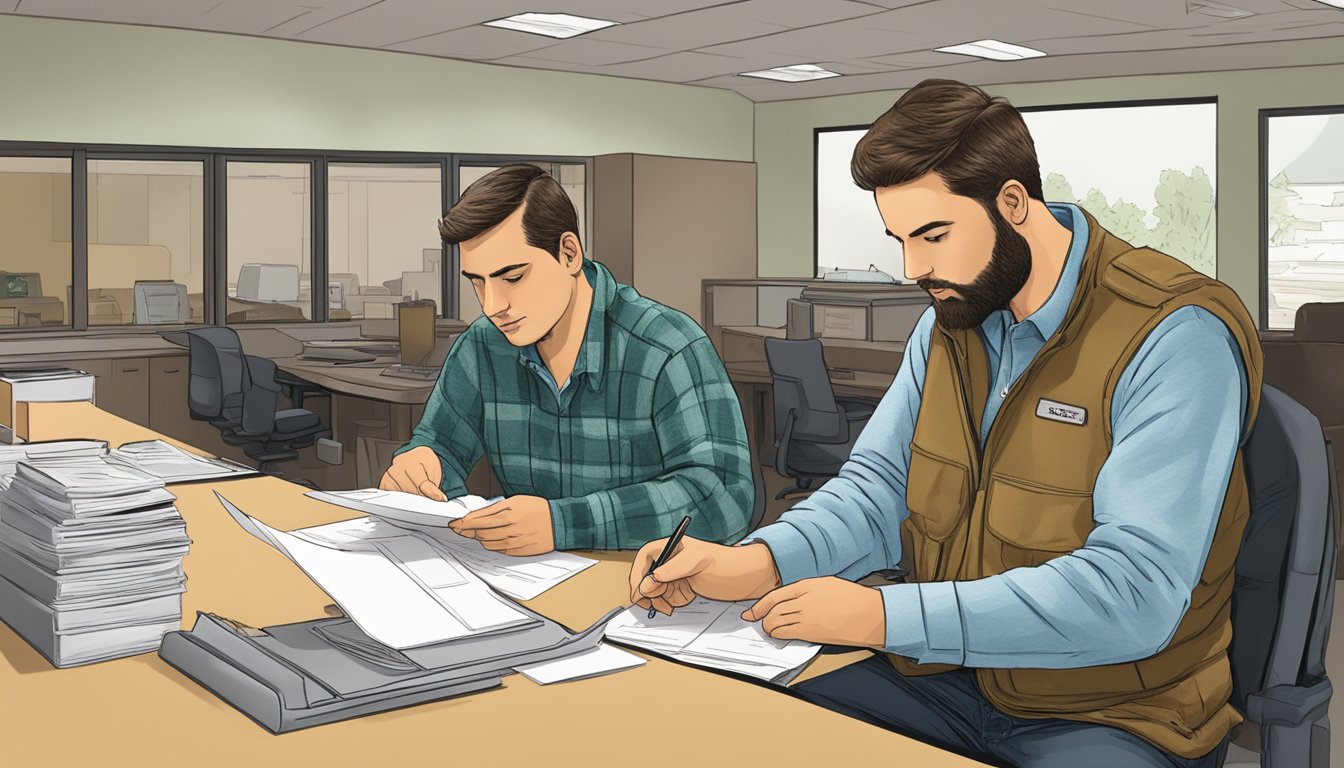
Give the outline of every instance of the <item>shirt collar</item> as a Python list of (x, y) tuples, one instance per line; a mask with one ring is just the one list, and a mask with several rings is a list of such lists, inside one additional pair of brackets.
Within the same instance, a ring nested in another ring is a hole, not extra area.
[[(569, 381), (574, 382), (581, 374), (585, 374), (590, 388), (596, 391), (600, 385), (605, 358), (606, 317), (608, 309), (615, 298), (617, 286), (614, 279), (606, 268), (596, 262), (585, 260), (583, 272), (593, 290), (592, 304), (582, 344)], [(519, 349), (519, 358), (521, 363), (539, 368), (545, 368), (534, 343)]]
[(1060, 277), (1049, 299), (1040, 308), (1024, 319), (1023, 323), (1031, 323), (1043, 339), (1048, 339), (1058, 331), (1066, 316), (1076, 291), (1089, 237), (1089, 224), (1077, 205), (1065, 203), (1047, 203), (1047, 208), (1061, 224), (1072, 231), (1072, 238)]

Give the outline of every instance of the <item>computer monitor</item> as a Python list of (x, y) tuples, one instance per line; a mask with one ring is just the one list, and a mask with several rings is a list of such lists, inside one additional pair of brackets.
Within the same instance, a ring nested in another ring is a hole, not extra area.
[(397, 305), (400, 354), (402, 365), (419, 366), (424, 365), (426, 360), (434, 350), (436, 305), (431, 299), (415, 301), (403, 302)]
[(235, 296), (241, 299), (257, 301), (272, 301), (276, 302), (295, 301), (299, 300), (299, 269), (297, 265), (250, 263), (241, 265)]
[(135, 324), (165, 324), (186, 323), (190, 318), (190, 308), (185, 285), (169, 281), (136, 281), (133, 288), (134, 298), (133, 320)]
[(25, 298), (42, 296), (41, 277), (40, 273), (26, 273), (4, 272), (0, 274), (0, 298)]

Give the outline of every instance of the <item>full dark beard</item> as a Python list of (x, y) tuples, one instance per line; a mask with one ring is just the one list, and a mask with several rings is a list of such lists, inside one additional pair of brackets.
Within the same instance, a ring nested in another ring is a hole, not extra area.
[(1010, 300), (1022, 289), (1031, 271), (1031, 258), (1029, 245), (996, 209), (990, 209), (990, 215), (995, 227), (995, 241), (990, 261), (970, 285), (965, 285), (934, 279), (922, 279), (917, 282), (925, 290), (944, 288), (955, 290), (960, 296), (934, 300), (936, 322), (948, 330), (963, 330), (979, 327), (991, 313), (1007, 307)]

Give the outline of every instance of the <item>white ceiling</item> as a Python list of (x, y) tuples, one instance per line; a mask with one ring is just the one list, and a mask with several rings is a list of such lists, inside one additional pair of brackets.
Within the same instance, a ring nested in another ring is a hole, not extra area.
[[(1312, 0), (803, 0), (667, 0), (635, 2), (612, 0), (491, 0), (484, 2), (425, 0), (0, 0), (0, 13), (172, 27), (377, 49), (516, 66), (675, 82), (733, 90), (756, 102), (910, 87), (928, 77), (946, 77), (980, 85), (1111, 76), (1344, 63), (1344, 11)], [(483, 22), (525, 12), (567, 13), (617, 21), (621, 24), (564, 41), (479, 25)], [(986, 37), (1043, 50), (1045, 58), (997, 63), (933, 50)], [(742, 77), (737, 73), (796, 64), (817, 64), (846, 76), (810, 82), (785, 83)]]

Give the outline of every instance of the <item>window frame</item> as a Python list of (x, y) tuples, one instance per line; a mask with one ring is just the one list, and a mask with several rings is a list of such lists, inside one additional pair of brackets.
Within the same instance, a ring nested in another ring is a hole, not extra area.
[[(1096, 109), (1213, 104), (1215, 108), (1215, 128), (1214, 147), (1215, 165), (1220, 161), (1218, 138), (1221, 117), (1218, 111), (1219, 99), (1216, 95), (1188, 97), (1160, 98), (1087, 102), (1070, 102), (1059, 104), (1044, 104), (1024, 106), (1014, 105), (1019, 113), (1066, 111)], [(813, 129), (812, 173), (813, 195), (813, 241), (812, 278), (817, 279), (819, 265), (819, 215), (817, 158), (821, 133), (857, 130), (867, 130), (872, 125), (854, 125), (818, 127)], [(1218, 194), (1215, 186), (1214, 193), (1214, 218), (1218, 222)], [(1217, 243), (1215, 239), (1215, 274), (1219, 265)]]
[(1268, 254), (1269, 250), (1269, 182), (1268, 173), (1269, 123), (1271, 118), (1325, 115), (1344, 115), (1344, 103), (1339, 104), (1301, 107), (1265, 108), (1258, 110), (1258, 204), (1259, 308), (1259, 330), (1267, 332), (1291, 333), (1295, 331), (1295, 322), (1291, 328), (1270, 329), (1269, 324)]
[[(592, 236), (593, 162), (592, 156), (260, 148), (105, 143), (101, 144), (0, 140), (0, 156), (69, 158), (71, 162), (71, 271), (71, 300), (66, 325), (42, 328), (24, 327), (0, 329), (0, 335), (7, 339), (40, 338), (77, 334), (108, 335), (150, 334), (226, 324), (227, 269), (227, 162), (290, 162), (310, 164), (313, 202), (311, 214), (312, 284), (324, 284), (328, 269), (328, 166), (332, 164), (437, 165), (441, 169), (440, 206), (445, 213), (459, 197), (458, 178), (459, 168), (525, 162), (547, 164), (581, 164), (585, 166), (585, 227)], [(203, 198), (203, 322), (195, 325), (126, 325), (89, 327), (87, 301), (75, 302), (73, 296), (88, 296), (88, 159), (144, 161), (202, 161), (204, 165)], [(456, 277), (460, 269), (458, 249), (444, 245), (441, 319), (456, 318), (460, 302)], [(310, 291), (313, 303), (312, 318), (299, 321), (267, 321), (246, 327), (344, 322), (330, 320), (326, 291)]]

